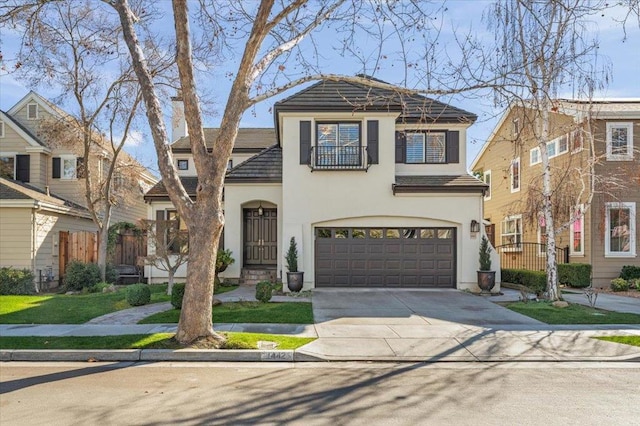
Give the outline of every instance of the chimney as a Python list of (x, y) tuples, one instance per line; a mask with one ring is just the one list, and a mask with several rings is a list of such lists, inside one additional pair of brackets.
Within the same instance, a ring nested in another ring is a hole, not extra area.
[(185, 118), (184, 111), (184, 105), (180, 90), (176, 96), (171, 98), (172, 102), (172, 142), (173, 142), (182, 137), (188, 135), (188, 131)]

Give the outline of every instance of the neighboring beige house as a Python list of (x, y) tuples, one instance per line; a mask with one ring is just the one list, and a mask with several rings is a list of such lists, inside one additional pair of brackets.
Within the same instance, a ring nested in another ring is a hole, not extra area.
[[(551, 113), (550, 138), (547, 147), (553, 173), (557, 176), (565, 175), (568, 183), (553, 196), (568, 201), (579, 200), (578, 207), (555, 213), (565, 222), (572, 213), (576, 221), (557, 236), (557, 247), (568, 247), (570, 263), (587, 263), (593, 266), (592, 282), (594, 286), (605, 287), (618, 275), (624, 265), (640, 265), (638, 229), (640, 224), (637, 210), (640, 200), (640, 99), (607, 99), (595, 101), (557, 100)], [(484, 199), (484, 216), (488, 234), (493, 234), (496, 247), (507, 245), (502, 251), (509, 261), (523, 268), (531, 268), (531, 256), (525, 253), (525, 243), (544, 243), (544, 220), (527, 220), (532, 204), (528, 201), (528, 191), (537, 187), (542, 173), (540, 152), (532, 135), (533, 110), (512, 106), (502, 118), (471, 166), (471, 170), (484, 176), (485, 182), (491, 186)], [(595, 160), (595, 174), (584, 175), (585, 191), (578, 195), (583, 186), (577, 171), (586, 172), (588, 163)], [(543, 246), (539, 246), (536, 257), (545, 258)], [(594, 152), (590, 147), (589, 127), (593, 136)], [(584, 204), (592, 194), (594, 199), (588, 209)], [(594, 178), (595, 190), (591, 195), (590, 184)]]
[[(466, 130), (477, 118), (473, 114), (421, 96), (410, 96), (357, 84), (327, 81), (317, 83), (274, 105), (276, 129), (240, 129), (236, 149), (248, 145), (269, 147), (243, 162), (235, 161), (225, 180), (225, 216), (224, 247), (232, 251), (236, 262), (223, 273), (226, 278), (272, 275), (281, 278), (287, 270), (284, 256), (291, 238), (295, 236), (299, 252), (299, 269), (304, 272), (304, 288), (330, 287), (447, 288), (476, 289), (480, 232), (472, 232), (472, 224), (479, 225), (483, 217), (482, 200), (486, 185), (466, 173)], [(155, 219), (176, 215), (161, 183), (144, 197), (150, 204), (148, 218)], [(192, 170), (181, 179), (193, 197), (197, 178)], [(165, 281), (166, 273), (148, 267), (145, 275), (153, 281)], [(185, 146), (180, 138), (174, 145), (174, 151)]]
[[(56, 282), (60, 279), (59, 272), (66, 265), (60, 265), (65, 257), (60, 244), (61, 235), (69, 233), (96, 232), (96, 228), (87, 209), (84, 196), (85, 183), (82, 177), (82, 148), (51, 146), (43, 135), (41, 125), (46, 120), (67, 117), (66, 113), (36, 93), (30, 92), (8, 111), (0, 111), (0, 266), (32, 269), (37, 280)], [(111, 224), (121, 221), (134, 222), (146, 216), (146, 208), (142, 196), (157, 180), (137, 163), (141, 170), (137, 178), (140, 192), (139, 196), (124, 205), (115, 207)], [(100, 166), (110, 159), (106, 152), (101, 154)], [(125, 154), (121, 161), (136, 162)]]

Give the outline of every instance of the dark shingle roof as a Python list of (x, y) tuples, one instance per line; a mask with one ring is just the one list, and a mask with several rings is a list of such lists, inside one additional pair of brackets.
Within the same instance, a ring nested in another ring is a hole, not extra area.
[(239, 164), (230, 170), (227, 174), (225, 181), (230, 183), (239, 182), (252, 182), (256, 183), (271, 182), (282, 182), (282, 151), (281, 147), (277, 145), (273, 145), (254, 156)]
[[(258, 152), (272, 145), (276, 142), (275, 130), (272, 128), (239, 128), (233, 151), (238, 153), (245, 152)], [(185, 136), (172, 143), (172, 152), (191, 152), (189, 136)], [(218, 133), (219, 128), (205, 128), (204, 131), (207, 147), (210, 151), (214, 141)]]
[(423, 192), (484, 192), (489, 186), (481, 181), (470, 175), (434, 175), (432, 176), (396, 176), (396, 182), (392, 186), (393, 193), (408, 192), (418, 193)]
[(7, 113), (3, 111), (0, 111), (5, 118), (20, 129), (41, 146), (46, 147), (46, 144), (42, 141), (27, 128), (22, 125), (19, 121), (15, 120), (12, 116)]
[[(152, 199), (156, 200), (160, 199), (165, 200), (169, 200), (168, 195), (166, 190), (162, 181), (161, 181), (156, 184), (146, 193), (144, 197), (145, 201), (152, 200)], [(195, 198), (198, 181), (198, 178), (194, 176), (190, 176), (188, 177), (180, 177), (180, 180), (182, 183), (189, 196)]]
[(398, 122), (455, 123), (465, 122), (471, 123), (478, 119), (476, 115), (466, 111), (420, 95), (406, 94), (394, 90), (368, 86), (352, 82), (336, 81), (321, 81), (275, 104), (276, 123), (278, 113), (288, 111), (307, 111), (311, 112), (334, 111), (356, 111), (401, 112)]
[(37, 201), (66, 207), (78, 210), (84, 213), (89, 212), (86, 208), (78, 204), (51, 193), (48, 194), (43, 190), (25, 183), (9, 179), (0, 178), (0, 199), (5, 200), (13, 200), (17, 199), (22, 200), (27, 200), (31, 199)]

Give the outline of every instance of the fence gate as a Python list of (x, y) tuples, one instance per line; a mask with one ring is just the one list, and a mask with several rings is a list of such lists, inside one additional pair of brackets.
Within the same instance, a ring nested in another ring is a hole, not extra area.
[(74, 259), (85, 263), (97, 263), (97, 241), (98, 243), (97, 233), (85, 231), (72, 232), (66, 231), (59, 231), (59, 276), (61, 281), (65, 273), (67, 264)]
[(114, 265), (131, 265), (136, 266), (138, 257), (143, 257), (147, 255), (147, 239), (146, 235), (137, 234), (130, 230), (125, 230), (118, 234), (117, 233), (117, 238), (114, 246), (108, 256), (110, 263)]

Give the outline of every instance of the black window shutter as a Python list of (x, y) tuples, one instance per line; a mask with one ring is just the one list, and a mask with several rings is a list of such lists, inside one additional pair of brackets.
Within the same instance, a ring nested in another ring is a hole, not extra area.
[(371, 164), (379, 164), (379, 124), (378, 120), (371, 120), (367, 122), (367, 149)]
[(300, 121), (300, 164), (310, 164), (311, 137), (311, 121)]
[(52, 166), (52, 178), (57, 179), (61, 178), (61, 158), (59, 157), (53, 157)]
[(76, 177), (79, 178), (85, 178), (85, 166), (84, 157), (77, 157), (76, 162)]
[(405, 163), (406, 145), (406, 136), (404, 132), (396, 132), (395, 141), (395, 163)]
[(16, 180), (24, 182), (30, 182), (30, 155), (16, 155)]
[(448, 131), (446, 135), (447, 135), (446, 146), (446, 163), (459, 163), (459, 153), (460, 149), (459, 144), (459, 131)]

